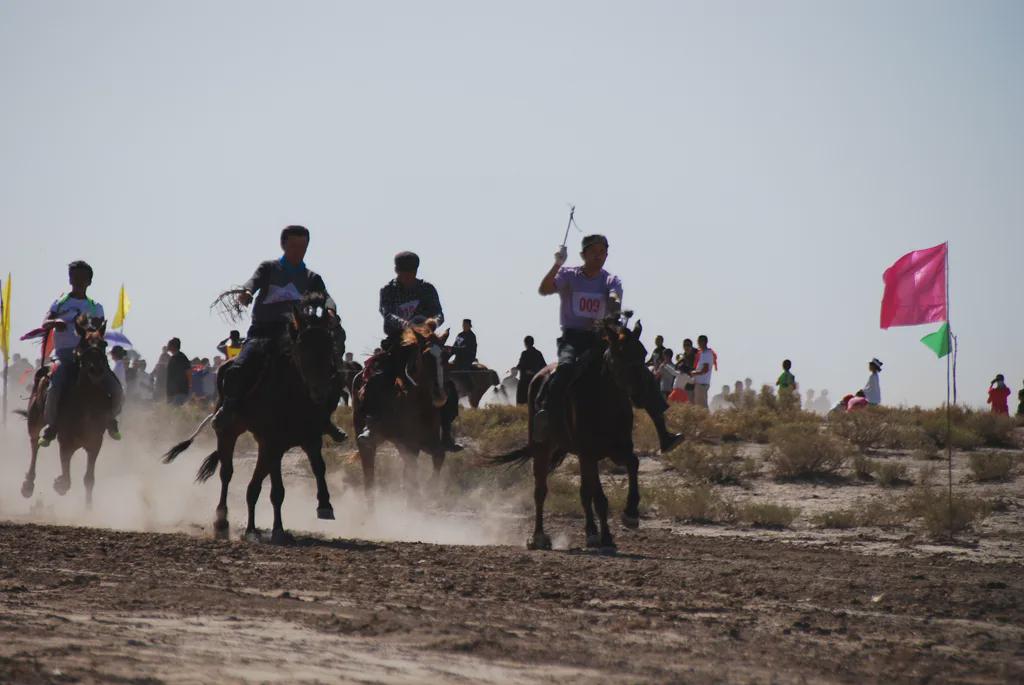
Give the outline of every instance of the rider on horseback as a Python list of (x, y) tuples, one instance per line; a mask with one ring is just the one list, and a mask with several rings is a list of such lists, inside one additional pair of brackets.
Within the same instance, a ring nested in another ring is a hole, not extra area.
[[(378, 359), (374, 365), (378, 370), (375, 378), (393, 376), (388, 359), (399, 345), (402, 334), (411, 324), (418, 324), (432, 318), (439, 327), (445, 321), (436, 287), (417, 276), (420, 259), (414, 252), (404, 251), (395, 255), (394, 266), (396, 277), (380, 289), (379, 310), (383, 318), (384, 333), (387, 337), (382, 344), (384, 359)], [(460, 451), (463, 447), (456, 443), (452, 436), (452, 423), (458, 414), (458, 395), (448, 391), (448, 402), (441, 410), (442, 445), (449, 451)], [(374, 411), (380, 411), (380, 406), (371, 399), (368, 408), (367, 426), (357, 439), (371, 440), (371, 427)], [(384, 384), (371, 377), (370, 385), (380, 387)], [(368, 394), (372, 394), (374, 388), (367, 387)]]
[[(252, 322), (241, 350), (224, 370), (223, 387), (223, 402), (215, 419), (215, 426), (226, 426), (234, 422), (241, 402), (251, 389), (265, 363), (287, 338), (288, 328), (292, 320), (295, 305), (309, 292), (323, 293), (326, 299), (326, 310), (333, 321), (332, 336), (337, 368), (341, 368), (345, 338), (337, 313), (337, 306), (330, 296), (320, 275), (307, 268), (303, 260), (309, 243), (309, 230), (303, 226), (291, 225), (282, 230), (279, 242), (284, 254), (278, 259), (261, 262), (236, 299), (243, 308), (254, 301)], [(324, 432), (339, 443), (348, 437), (328, 419)], [(338, 398), (332, 398), (336, 406)], [(329, 406), (329, 414), (335, 406)]]
[[(61, 397), (75, 369), (74, 351), (79, 342), (79, 336), (75, 329), (74, 321), (81, 313), (91, 318), (105, 319), (102, 305), (87, 297), (86, 291), (92, 282), (93, 271), (90, 265), (83, 261), (74, 261), (68, 265), (69, 282), (72, 289), (70, 293), (56, 300), (51, 306), (42, 327), (47, 331), (53, 331), (54, 340), (53, 355), (58, 364), (52, 375), (46, 398), (44, 413), (45, 427), (38, 441), (39, 447), (47, 447), (57, 436), (57, 424)], [(113, 440), (121, 440), (117, 420), (123, 401), (123, 388), (112, 371), (108, 370), (102, 381), (104, 390), (112, 401), (112, 417), (106, 429)]]
[[(620, 279), (603, 269), (608, 253), (608, 241), (603, 235), (589, 235), (583, 238), (581, 256), (584, 262), (580, 267), (564, 267), (568, 252), (563, 244), (556, 253), (554, 265), (544, 277), (538, 289), (541, 295), (559, 294), (561, 300), (560, 319), (563, 335), (557, 340), (558, 364), (548, 383), (542, 408), (537, 412), (534, 426), (541, 441), (550, 438), (553, 433), (562, 431), (565, 424), (566, 396), (568, 386), (581, 370), (580, 361), (586, 352), (596, 347), (599, 340), (594, 324), (609, 315), (616, 315), (620, 309), (623, 289)], [(656, 428), (661, 451), (668, 451), (682, 440), (682, 435), (669, 432), (665, 423), (664, 413), (668, 407), (652, 374), (645, 373), (644, 392), (639, 396), (631, 398), (636, 405), (646, 410)]]

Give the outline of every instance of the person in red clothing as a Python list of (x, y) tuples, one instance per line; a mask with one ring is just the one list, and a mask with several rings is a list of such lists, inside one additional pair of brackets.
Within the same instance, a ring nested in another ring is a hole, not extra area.
[(987, 403), (991, 404), (991, 412), (997, 414), (1008, 415), (1008, 398), (1010, 394), (1009, 388), (1005, 384), (1003, 374), (998, 374), (991, 383), (988, 392), (988, 398)]

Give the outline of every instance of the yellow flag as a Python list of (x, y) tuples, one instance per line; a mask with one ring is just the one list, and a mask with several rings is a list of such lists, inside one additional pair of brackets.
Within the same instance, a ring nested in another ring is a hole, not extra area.
[(0, 299), (0, 352), (2, 352), (4, 361), (7, 362), (9, 357), (10, 347), (11, 315), (11, 274), (9, 273), (3, 289), (2, 299)]
[(125, 319), (131, 308), (131, 302), (127, 296), (124, 284), (122, 284), (120, 291), (117, 310), (112, 324), (112, 328), (117, 329), (123, 327)]

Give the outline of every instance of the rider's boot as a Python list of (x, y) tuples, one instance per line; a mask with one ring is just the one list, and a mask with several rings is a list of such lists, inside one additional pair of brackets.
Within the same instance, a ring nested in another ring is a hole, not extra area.
[(57, 429), (55, 425), (51, 425), (47, 424), (44, 428), (37, 443), (39, 447), (48, 447), (57, 436)]
[(119, 430), (118, 422), (116, 418), (111, 418), (108, 424), (107, 429), (107, 433), (112, 440), (118, 441), (122, 439), (122, 436)]
[(348, 435), (336, 425), (329, 417), (323, 432), (328, 436), (331, 437), (334, 442), (340, 443), (346, 440)]
[(453, 452), (457, 452), (462, 450), (465, 448), (460, 444), (455, 442), (452, 432), (451, 422), (443, 421), (441, 428), (442, 437), (441, 438), (441, 442), (446, 451)]
[(557, 366), (547, 383), (547, 387), (541, 389), (540, 406), (534, 417), (533, 427), (536, 440), (542, 442), (552, 439), (564, 422), (564, 411), (565, 407), (564, 388), (568, 380), (569, 370)]
[(668, 430), (663, 412), (657, 412), (649, 411), (648, 413), (656, 429), (659, 441), (659, 448), (662, 453), (666, 453), (671, 450), (683, 441), (685, 437), (680, 433), (673, 433)]

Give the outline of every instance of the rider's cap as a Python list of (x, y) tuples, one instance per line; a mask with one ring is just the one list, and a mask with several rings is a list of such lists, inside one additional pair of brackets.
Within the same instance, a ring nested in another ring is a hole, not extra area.
[(420, 261), (419, 256), (410, 251), (403, 251), (396, 254), (394, 258), (394, 262), (396, 270), (406, 272), (417, 271)]
[(74, 270), (81, 269), (87, 271), (91, 280), (93, 276), (93, 270), (91, 266), (86, 262), (82, 260), (76, 260), (71, 262), (68, 266), (68, 270), (69, 274)]
[(590, 246), (596, 244), (603, 244), (606, 248), (609, 246), (607, 238), (604, 235), (597, 234), (585, 236), (582, 240), (582, 250), (585, 251)]

